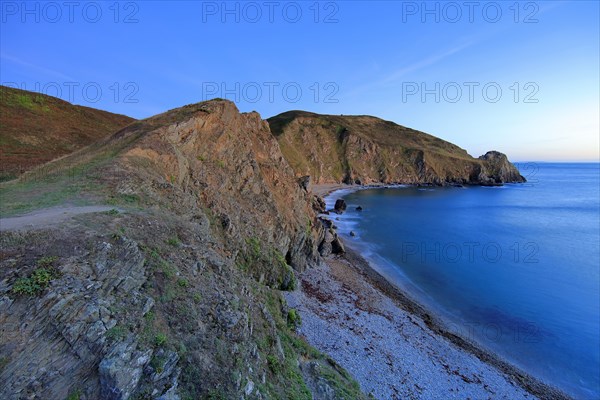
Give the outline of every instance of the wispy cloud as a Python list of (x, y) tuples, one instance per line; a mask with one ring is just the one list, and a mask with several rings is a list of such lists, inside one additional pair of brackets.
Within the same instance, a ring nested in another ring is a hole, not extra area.
[(382, 78), (358, 87), (346, 94), (349, 96), (354, 96), (374, 88), (397, 81), (406, 75), (410, 74), (434, 65), (451, 56), (475, 44), (475, 41), (467, 41), (467, 42), (438, 53), (434, 54), (408, 65), (402, 67), (390, 73), (386, 76)]
[(473, 45), (473, 42), (468, 42), (461, 45), (452, 48), (448, 50), (441, 53), (435, 54), (409, 65), (401, 68), (395, 71), (383, 79), (378, 83), (387, 83), (395, 81), (406, 75), (420, 70), (427, 67), (434, 65), (438, 63), (444, 59), (461, 51)]
[(70, 81), (75, 81), (76, 79), (72, 77), (61, 72), (50, 69), (42, 66), (37, 65), (8, 54), (4, 53), (0, 54), (0, 58), (3, 62), (7, 61), (33, 70), (46, 75), (65, 80)]

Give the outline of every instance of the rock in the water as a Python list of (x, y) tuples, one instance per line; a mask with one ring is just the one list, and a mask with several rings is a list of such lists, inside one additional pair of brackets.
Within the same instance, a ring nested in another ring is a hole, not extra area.
[(346, 210), (347, 206), (346, 202), (342, 199), (337, 199), (334, 208), (334, 212), (341, 213)]
[(350, 236), (355, 237), (356, 235), (357, 234), (353, 231), (350, 231)]
[(358, 206), (357, 208), (356, 206), (356, 211), (361, 211), (364, 209), (360, 206)]

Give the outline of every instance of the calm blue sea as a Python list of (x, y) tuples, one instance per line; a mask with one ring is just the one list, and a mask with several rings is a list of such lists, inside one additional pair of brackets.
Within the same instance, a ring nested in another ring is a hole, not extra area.
[[(331, 207), (336, 198), (344, 197), (349, 205), (348, 210), (336, 223), (341, 234), (364, 254), (389, 279), (409, 292), (418, 300), (441, 314), (451, 329), (478, 342), (534, 375), (581, 399), (600, 399), (600, 164), (526, 163), (519, 166), (528, 183), (500, 187), (432, 188), (401, 187), (390, 189), (371, 189), (348, 193), (338, 192), (326, 199)], [(357, 205), (364, 207), (362, 212), (354, 210)], [(347, 235), (352, 229), (357, 237)]]

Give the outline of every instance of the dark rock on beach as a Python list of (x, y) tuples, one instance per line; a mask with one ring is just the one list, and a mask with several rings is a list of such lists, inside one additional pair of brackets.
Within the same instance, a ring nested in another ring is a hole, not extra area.
[(342, 254), (346, 252), (345, 247), (341, 239), (336, 233), (334, 239), (332, 242), (332, 253), (337, 254)]

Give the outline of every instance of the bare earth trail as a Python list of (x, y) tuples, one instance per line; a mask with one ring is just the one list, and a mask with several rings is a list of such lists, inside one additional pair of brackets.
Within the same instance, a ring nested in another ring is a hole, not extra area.
[(65, 221), (76, 215), (110, 211), (116, 207), (108, 206), (91, 205), (93, 206), (62, 206), (42, 209), (34, 211), (24, 215), (4, 218), (0, 218), (0, 231), (5, 231), (37, 229), (54, 225)]

